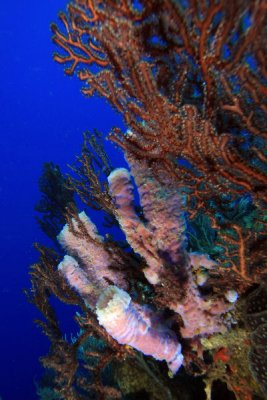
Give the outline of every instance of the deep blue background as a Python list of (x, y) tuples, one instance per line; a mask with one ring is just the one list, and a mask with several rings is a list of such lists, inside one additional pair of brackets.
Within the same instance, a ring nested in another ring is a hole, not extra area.
[[(81, 95), (79, 90), (81, 86), (77, 79), (64, 76), (62, 66), (56, 64), (51, 57), (56, 48), (51, 41), (50, 23), (57, 20), (57, 12), (66, 8), (67, 1), (59, 0), (38, 1), (34, 0), (14, 1), (6, 2), (2, 1), (0, 12), (0, 81), (0, 207), (1, 212), (0, 235), (1, 240), (0, 263), (0, 396), (3, 400), (23, 399), (27, 400), (36, 399), (34, 380), (38, 379), (42, 371), (38, 359), (48, 351), (48, 342), (32, 321), (39, 315), (32, 305), (28, 304), (21, 289), (29, 287), (28, 266), (37, 260), (37, 254), (32, 246), (33, 242), (43, 242), (47, 241), (35, 222), (34, 206), (40, 197), (38, 190), (38, 179), (44, 162), (52, 161), (61, 166), (63, 171), (67, 170), (66, 164), (73, 162), (80, 149), (83, 131), (98, 128), (106, 135), (113, 125), (121, 125), (121, 117), (114, 113), (104, 101), (99, 99), (88, 99)], [(118, 157), (116, 165), (120, 165), (122, 155), (108, 145), (108, 149), (112, 158)]]

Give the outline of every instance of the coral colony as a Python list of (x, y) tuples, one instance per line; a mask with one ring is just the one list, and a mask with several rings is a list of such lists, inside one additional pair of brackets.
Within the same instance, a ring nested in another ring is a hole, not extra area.
[[(41, 187), (46, 204), (44, 208), (36, 207), (44, 216), (41, 226), (52, 239), (58, 229), (59, 256), (55, 251), (38, 246), (41, 255), (40, 262), (31, 267), (32, 289), (29, 296), (47, 319), (39, 323), (51, 341), (50, 354), (41, 361), (52, 371), (50, 386), (41, 382), (38, 390), (41, 397), (49, 390), (62, 399), (119, 398), (183, 399), (216, 399), (220, 391), (227, 398), (251, 400), (266, 395), (267, 385), (266, 329), (267, 325), (266, 306), (260, 297), (266, 297), (266, 198), (267, 72), (266, 68), (267, 40), (267, 4), (264, 0), (246, 1), (209, 0), (205, 1), (146, 0), (137, 2), (128, 0), (76, 0), (68, 5), (67, 12), (59, 15), (60, 25), (52, 25), (53, 41), (62, 50), (53, 57), (64, 66), (67, 76), (76, 73), (84, 85), (82, 91), (86, 96), (101, 95), (122, 115), (127, 128), (125, 132), (115, 127), (108, 137), (123, 150), (129, 168), (113, 168), (105, 152), (101, 135), (86, 133), (82, 153), (72, 171), (72, 176), (63, 177), (58, 167), (47, 163)], [(81, 333), (70, 343), (62, 334), (50, 301), (51, 294), (66, 303), (79, 305), (81, 310), (76, 318)], [(89, 216), (90, 208), (103, 211), (111, 233), (103, 237)], [(120, 229), (126, 240), (118, 241), (112, 236), (113, 228)], [(75, 194), (83, 201), (86, 211), (79, 212)], [(56, 193), (62, 204), (52, 207), (53, 197)], [(52, 181), (57, 190), (54, 194), (48, 189)], [(67, 222), (62, 230), (62, 207)], [(182, 379), (195, 385), (185, 385)]]

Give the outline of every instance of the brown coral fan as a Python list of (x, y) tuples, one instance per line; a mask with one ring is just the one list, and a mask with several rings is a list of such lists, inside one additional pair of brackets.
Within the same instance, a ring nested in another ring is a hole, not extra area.
[[(124, 117), (129, 130), (126, 136), (116, 128), (110, 137), (124, 149), (133, 153), (139, 158), (149, 159), (155, 170), (167, 169), (170, 175), (199, 191), (201, 183), (205, 186), (203, 196), (211, 187), (222, 193), (226, 190), (237, 194), (251, 189), (257, 196), (266, 198), (266, 175), (262, 167), (266, 162), (266, 147), (264, 143), (266, 136), (266, 71), (265, 66), (266, 20), (267, 8), (264, 0), (249, 3), (241, 1), (230, 4), (225, 0), (204, 3), (196, 1), (178, 2), (170, 0), (151, 1), (141, 1), (138, 9), (131, 0), (101, 2), (97, 0), (87, 2), (76, 0), (68, 6), (68, 14), (59, 15), (67, 33), (62, 32), (53, 24), (54, 42), (62, 48), (68, 55), (54, 55), (57, 62), (71, 65), (65, 73), (78, 72), (78, 76), (85, 84), (83, 91), (88, 97), (96, 93), (106, 98)], [(236, 134), (237, 129), (251, 135), (253, 144), (249, 147), (249, 158), (242, 148), (247, 139), (242, 133)], [(180, 157), (186, 159), (193, 168), (188, 168), (186, 164), (177, 162)], [(92, 63), (98, 67), (96, 72), (89, 68)], [(255, 57), (254, 68), (250, 66), (251, 57)]]

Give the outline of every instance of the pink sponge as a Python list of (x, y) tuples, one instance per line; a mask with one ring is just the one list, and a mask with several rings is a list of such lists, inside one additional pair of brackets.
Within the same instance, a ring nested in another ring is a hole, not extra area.
[(113, 338), (121, 344), (127, 344), (147, 355), (151, 356), (158, 360), (165, 360), (168, 364), (170, 370), (175, 374), (183, 363), (183, 356), (181, 353), (181, 346), (173, 332), (168, 329), (164, 329), (153, 326), (152, 317), (147, 314), (140, 306), (133, 303), (128, 293), (121, 289), (115, 286), (109, 286), (101, 295), (98, 300), (96, 307), (97, 318), (99, 322)]

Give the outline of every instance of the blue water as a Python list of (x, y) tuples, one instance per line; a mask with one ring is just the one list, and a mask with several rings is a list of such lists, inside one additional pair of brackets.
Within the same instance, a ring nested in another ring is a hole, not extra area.
[[(1, 213), (0, 234), (1, 240), (0, 263), (0, 325), (0, 400), (36, 400), (34, 381), (38, 378), (43, 371), (37, 359), (48, 352), (49, 345), (48, 341), (33, 323), (33, 319), (41, 317), (32, 305), (28, 304), (23, 293), (23, 288), (29, 288), (28, 266), (39, 258), (31, 243), (38, 242), (50, 245), (36, 224), (34, 206), (40, 198), (38, 190), (38, 181), (44, 161), (52, 161), (59, 165), (63, 171), (67, 171), (67, 164), (72, 163), (80, 150), (83, 131), (96, 128), (106, 134), (114, 126), (122, 126), (121, 118), (101, 99), (86, 99), (79, 91), (81, 86), (77, 79), (64, 76), (62, 66), (56, 64), (51, 57), (56, 48), (51, 41), (50, 23), (56, 20), (58, 10), (64, 10), (67, 2), (62, 0), (52, 1), (16, 0), (7, 2), (2, 1), (0, 9), (0, 59), (0, 133), (1, 137), (0, 154), (0, 207)], [(74, 327), (68, 310), (62, 306), (57, 309), (66, 330), (70, 332)], [(122, 155), (107, 144), (109, 153), (115, 164), (120, 165)]]

